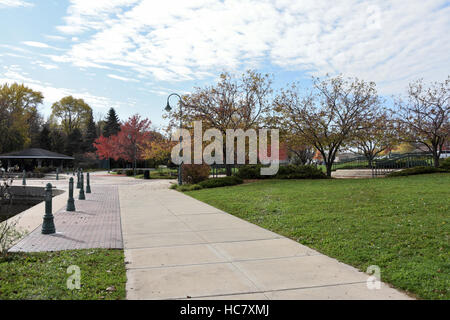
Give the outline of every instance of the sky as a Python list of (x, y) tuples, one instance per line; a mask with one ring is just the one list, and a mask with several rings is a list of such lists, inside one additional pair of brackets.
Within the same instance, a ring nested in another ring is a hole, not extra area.
[(445, 80), (450, 73), (450, 1), (438, 0), (393, 0), (389, 1), (327, 0), (144, 0), (0, 0), (0, 83), (20, 82), (43, 93), (45, 100), (40, 110), (46, 117), (50, 114), (52, 103), (68, 95), (84, 99), (93, 108), (95, 117), (99, 118), (106, 115), (109, 108), (114, 107), (122, 120), (136, 113), (149, 118), (156, 127), (166, 124), (162, 117), (167, 97), (172, 92), (183, 94), (216, 82), (220, 73), (225, 71), (238, 76), (249, 69), (273, 75), (275, 90), (295, 81), (309, 87), (311, 76), (343, 75), (376, 82), (381, 96), (388, 97), (404, 93), (410, 81), (422, 78), (427, 82)]

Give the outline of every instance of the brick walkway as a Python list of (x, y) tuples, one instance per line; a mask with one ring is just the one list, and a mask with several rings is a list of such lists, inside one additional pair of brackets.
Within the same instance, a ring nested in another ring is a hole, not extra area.
[[(92, 194), (86, 194), (86, 200), (83, 201), (77, 200), (75, 202), (77, 212), (67, 212), (64, 208), (55, 213), (55, 225), (57, 233), (52, 235), (45, 235), (41, 234), (41, 225), (37, 228), (13, 247), (10, 251), (21, 251), (28, 252), (96, 248), (123, 248), (120, 217), (120, 209), (118, 191), (117, 186), (103, 185), (94, 185)], [(77, 188), (73, 194), (76, 200), (78, 196)]]

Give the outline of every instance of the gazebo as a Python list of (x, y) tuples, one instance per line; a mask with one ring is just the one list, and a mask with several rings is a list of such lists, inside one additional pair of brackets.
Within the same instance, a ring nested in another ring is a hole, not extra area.
[(49, 166), (53, 166), (55, 161), (59, 167), (64, 168), (64, 161), (71, 161), (75, 158), (65, 155), (61, 154), (47, 150), (39, 148), (30, 148), (19, 151), (7, 153), (0, 155), (0, 161), (6, 160), (8, 167), (10, 167), (16, 164), (21, 164), (21, 167), (25, 167), (31, 165), (38, 168), (42, 167), (43, 163)]

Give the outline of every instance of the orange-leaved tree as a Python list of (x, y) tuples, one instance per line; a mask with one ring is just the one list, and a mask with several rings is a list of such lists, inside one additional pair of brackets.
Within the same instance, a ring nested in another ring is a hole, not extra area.
[(97, 155), (102, 159), (106, 159), (111, 158), (115, 160), (123, 159), (123, 160), (131, 162), (134, 160), (140, 160), (144, 159), (144, 150), (151, 140), (152, 136), (152, 131), (150, 130), (151, 122), (148, 118), (142, 119), (137, 113), (128, 119), (125, 123), (121, 124), (121, 130), (116, 135), (112, 135), (108, 137), (101, 136), (95, 140), (94, 145)]

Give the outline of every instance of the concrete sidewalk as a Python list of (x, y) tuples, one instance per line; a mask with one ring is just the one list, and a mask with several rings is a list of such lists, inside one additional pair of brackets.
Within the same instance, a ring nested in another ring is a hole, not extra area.
[(409, 299), (408, 296), (383, 284), (381, 290), (368, 290), (366, 283), (368, 275), (293, 241), (233, 216), (176, 191), (168, 190), (168, 181), (155, 181), (146, 184), (121, 186), (119, 192), (122, 229), (127, 267), (127, 299), (315, 299)]

